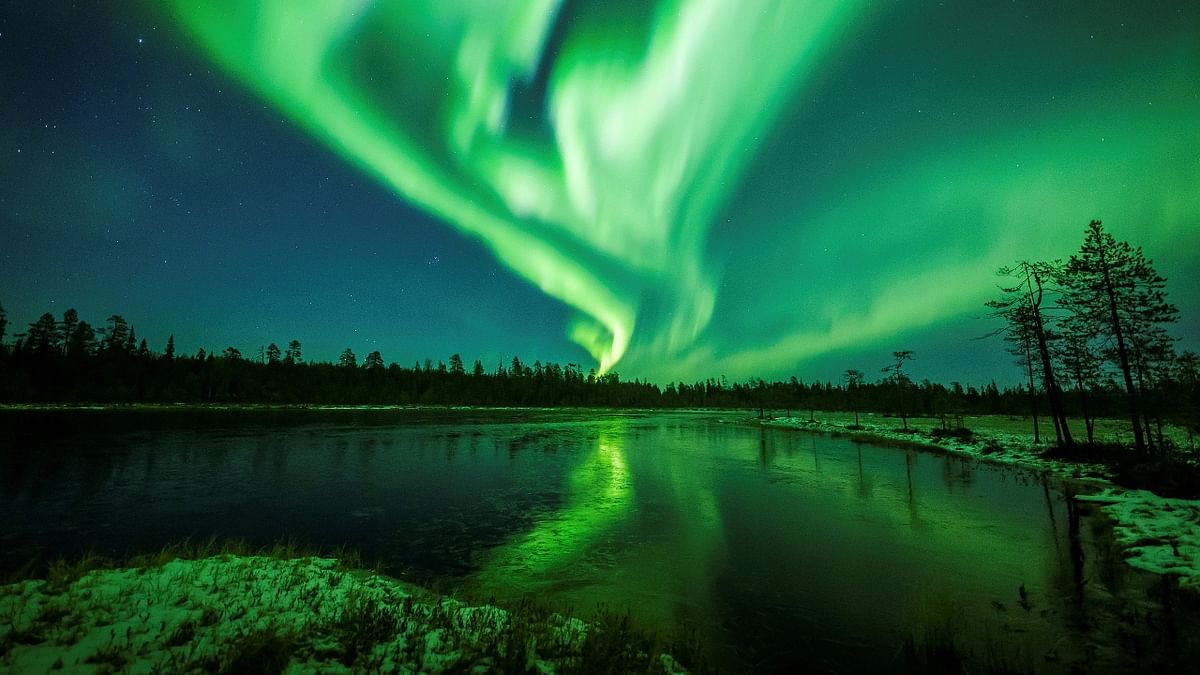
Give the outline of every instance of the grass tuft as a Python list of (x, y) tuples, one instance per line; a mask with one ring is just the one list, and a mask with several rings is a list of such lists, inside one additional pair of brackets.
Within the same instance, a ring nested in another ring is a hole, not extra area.
[[(99, 569), (107, 569), (114, 566), (112, 559), (91, 553), (87, 553), (76, 561), (70, 561), (60, 558), (50, 563), (46, 571), (46, 581), (51, 592), (60, 592), (91, 571)], [(34, 566), (27, 566), (29, 570)]]
[(232, 644), (222, 660), (219, 672), (226, 675), (276, 675), (283, 672), (289, 664), (296, 643), (293, 637), (279, 633), (272, 624), (265, 629), (248, 634)]

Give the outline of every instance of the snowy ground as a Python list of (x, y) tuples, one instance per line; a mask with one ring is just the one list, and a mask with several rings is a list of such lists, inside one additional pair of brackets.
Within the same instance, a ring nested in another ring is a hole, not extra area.
[[(1200, 591), (1200, 500), (1167, 499), (1145, 490), (1127, 490), (1111, 485), (1108, 472), (1103, 465), (1056, 460), (1041, 456), (1047, 445), (1034, 445), (1030, 422), (993, 416), (965, 419), (965, 426), (977, 432), (969, 441), (951, 437), (935, 438), (928, 431), (940, 425), (940, 420), (909, 418), (910, 432), (903, 432), (900, 419), (862, 414), (859, 418), (860, 429), (854, 429), (854, 413), (816, 413), (812, 420), (807, 416), (774, 418), (762, 421), (767, 425), (849, 436), (868, 440), (926, 447), (990, 462), (1009, 465), (1083, 481), (1083, 485), (1094, 485), (1097, 494), (1076, 497), (1080, 500), (1105, 504), (1101, 508), (1113, 519), (1115, 535), (1130, 565), (1152, 572), (1177, 576), (1182, 587)], [(1097, 441), (1128, 439), (1128, 426), (1116, 421), (1101, 420), (1097, 432)]]
[[(73, 581), (27, 581), (0, 587), (0, 670), (7, 672), (218, 672), (486, 672), (534, 669), (543, 673), (577, 669), (591, 625), (556, 614), (522, 618), (491, 606), (469, 606), (380, 575), (342, 569), (335, 560), (322, 558), (279, 559), (223, 555), (197, 560), (176, 560), (157, 567), (95, 570)], [(662, 672), (682, 672), (669, 656), (660, 657)]]

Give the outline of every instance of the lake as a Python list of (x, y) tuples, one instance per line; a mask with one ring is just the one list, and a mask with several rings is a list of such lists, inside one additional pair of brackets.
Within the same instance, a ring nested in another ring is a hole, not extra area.
[(183, 538), (234, 537), (260, 545), (288, 537), (313, 547), (351, 546), (398, 577), (506, 602), (526, 596), (587, 611), (601, 604), (661, 630), (694, 632), (724, 670), (773, 672), (802, 666), (839, 672), (905, 669), (905, 640), (953, 642), (976, 662), (1060, 673), (1076, 665), (1095, 672), (1185, 663), (1196, 654), (1196, 607), (1155, 577), (1129, 568), (1112, 545), (1107, 521), (1094, 510), (1071, 507), (1068, 486), (1019, 471), (938, 454), (745, 424), (738, 413), (499, 410), (233, 410), (0, 411), (0, 567), (7, 573), (31, 559), (94, 552), (116, 556), (156, 549)]

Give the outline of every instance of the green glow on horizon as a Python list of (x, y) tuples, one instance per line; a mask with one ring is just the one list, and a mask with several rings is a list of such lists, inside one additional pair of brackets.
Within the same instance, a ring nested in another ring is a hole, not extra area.
[(778, 2), (752, 11), (726, 0), (660, 1), (647, 45), (614, 38), (600, 26), (571, 26), (550, 74), (547, 108), (553, 128), (551, 141), (532, 141), (508, 132), (510, 83), (529, 80), (537, 70), (559, 7), (555, 0), (508, 2), (262, 0), (258, 2), (171, 0), (172, 10), (214, 60), (342, 155), (407, 198), (484, 242), (511, 269), (580, 313), (568, 331), (607, 371), (627, 352), (645, 297), (654, 296), (666, 315), (641, 338), (651, 351), (679, 351), (692, 343), (711, 322), (717, 282), (702, 257), (712, 219), (780, 109), (867, 4), (861, 1)]
[[(1144, 246), (1151, 258), (1180, 270), (1194, 270), (1195, 251), (1200, 245), (1200, 115), (1200, 95), (1195, 74), (1133, 70), (1090, 96), (1112, 104), (1066, 111), (1037, 121), (1037, 129), (1026, 128), (1027, 120), (1011, 120), (1011, 128), (994, 129), (971, 143), (930, 143), (890, 161), (875, 176), (854, 182), (856, 190), (806, 213), (781, 206), (779, 218), (794, 220), (794, 227), (777, 230), (771, 249), (780, 255), (765, 261), (759, 251), (747, 254), (756, 268), (731, 266), (730, 284), (750, 280), (756, 296), (785, 297), (787, 302), (761, 302), (748, 315), (752, 322), (787, 324), (772, 334), (746, 327), (732, 344), (707, 336), (675, 356), (665, 369), (635, 353), (630, 366), (655, 378), (678, 378), (693, 372), (754, 373), (788, 372), (796, 364), (841, 350), (877, 346), (883, 355), (916, 330), (932, 330), (953, 320), (983, 316), (982, 304), (997, 292), (994, 270), (1019, 258), (1064, 259), (1078, 249), (1087, 220), (1101, 217), (1117, 236)], [(1170, 276), (1174, 299), (1195, 293), (1186, 277)], [(799, 270), (792, 279), (755, 275), (755, 268)], [(1157, 101), (1157, 105), (1124, 106), (1124, 100)], [(982, 318), (974, 334), (981, 335), (992, 328)]]

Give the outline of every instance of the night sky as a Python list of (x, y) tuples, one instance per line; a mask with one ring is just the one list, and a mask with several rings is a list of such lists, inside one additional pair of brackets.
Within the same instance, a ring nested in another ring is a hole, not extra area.
[(996, 295), (995, 268), (1020, 258), (1064, 258), (1077, 249), (1088, 221), (1100, 217), (1115, 236), (1145, 247), (1181, 311), (1180, 349), (1200, 349), (1200, 8), (1196, 2), (924, 2), (713, 0), (643, 2), (315, 1), (14, 2), (0, 2), (0, 297), (16, 333), (42, 313), (74, 307), (95, 325), (119, 312), (159, 351), (172, 332), (180, 351), (241, 349), (300, 339), (308, 360), (334, 360), (345, 346), (406, 365), (459, 352), (465, 359), (575, 362), (654, 380), (760, 376), (835, 379), (845, 367), (877, 373), (894, 349), (915, 349), (912, 376), (947, 382), (1017, 382), (1021, 375), (997, 341), (971, 340), (995, 328), (982, 303)]

